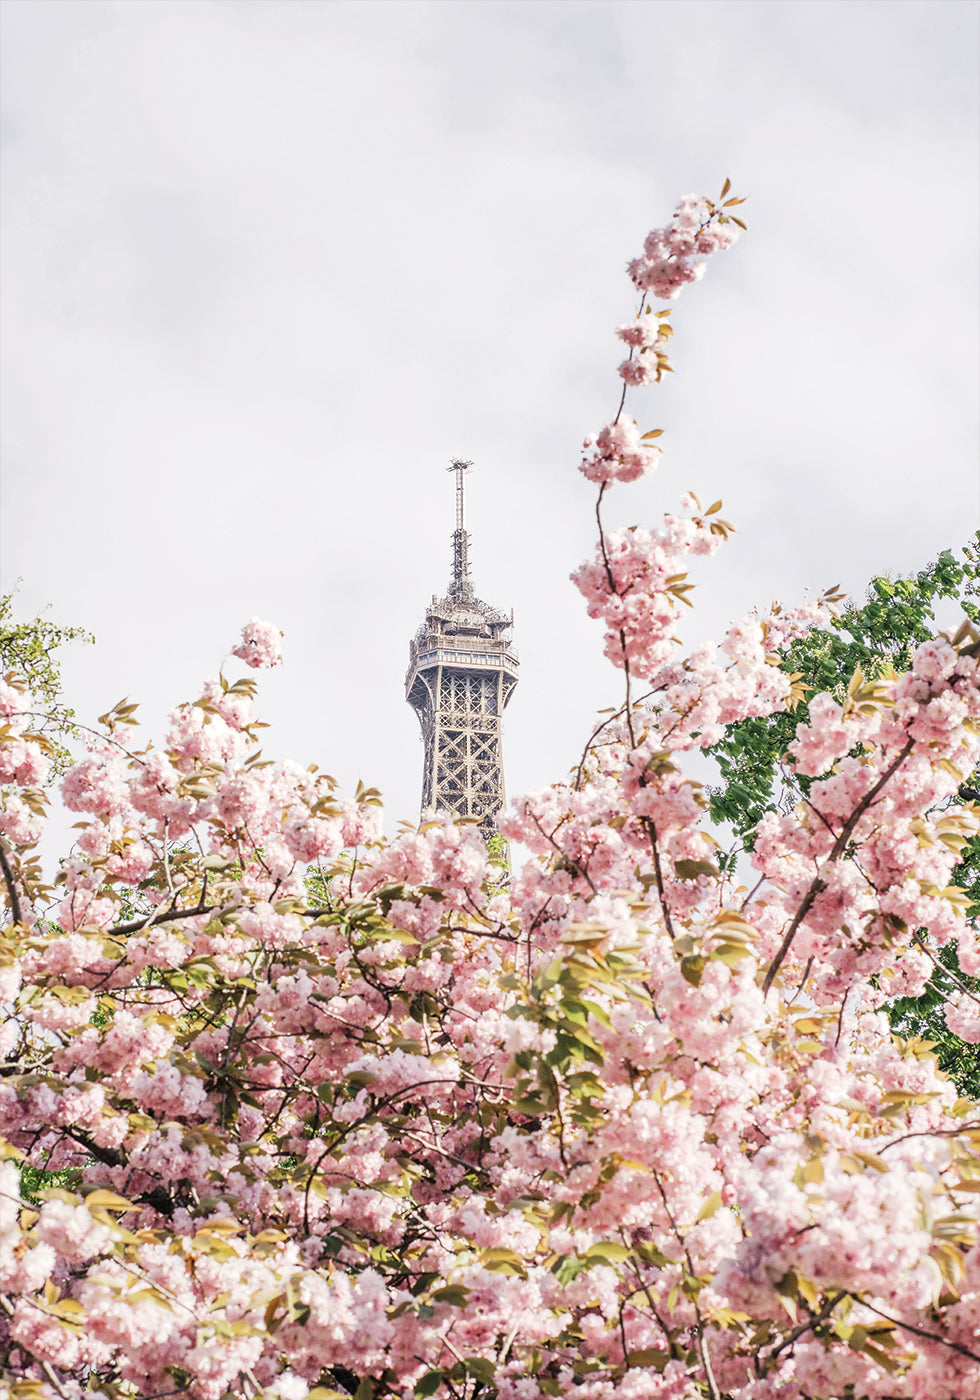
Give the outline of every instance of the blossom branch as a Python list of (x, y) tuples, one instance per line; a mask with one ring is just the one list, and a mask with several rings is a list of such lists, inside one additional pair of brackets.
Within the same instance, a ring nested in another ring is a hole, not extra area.
[(839, 860), (846, 849), (850, 837), (864, 814), (877, 798), (890, 779), (913, 750), (914, 742), (910, 736), (902, 748), (877, 781), (855, 808), (841, 830), (827, 859), (821, 868), (821, 872), (811, 884), (787, 930), (779, 949), (769, 967), (762, 985), (763, 996), (767, 995), (801, 925), (809, 913), (817, 897), (826, 890), (827, 885), (822, 876), (822, 871), (831, 864)]

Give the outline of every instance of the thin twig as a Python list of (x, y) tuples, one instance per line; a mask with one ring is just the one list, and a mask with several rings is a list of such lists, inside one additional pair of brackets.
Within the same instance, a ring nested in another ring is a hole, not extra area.
[(903, 1141), (919, 1137), (956, 1137), (980, 1129), (980, 1119), (966, 1122), (952, 1129), (942, 1130), (934, 1128), (924, 1131), (907, 1133), (890, 1141), (877, 1149), (879, 1155)]
[(908, 1331), (916, 1335), (936, 1342), (972, 1360), (980, 1362), (980, 1353), (974, 1352), (959, 1344), (948, 1340), (939, 1334), (931, 1332), (891, 1316), (873, 1305), (859, 1294), (849, 1293), (850, 1297), (856, 1302), (903, 1330)]
[(595, 507), (595, 513), (599, 534), (599, 542), (610, 591), (618, 597), (618, 590), (615, 584), (607, 551), (604, 530), (601, 517), (601, 504), (608, 482), (602, 482), (599, 491)]
[(63, 1397), (63, 1400), (71, 1400), (69, 1393), (63, 1388), (54, 1371), (50, 1363), (46, 1360), (40, 1362), (42, 1371), (59, 1396)]
[(558, 845), (553, 836), (545, 832), (536, 814), (531, 809), (526, 809), (541, 834), (558, 854), (560, 858), (565, 860), (570, 868), (588, 883), (594, 894), (598, 893), (594, 883), (581, 863), (570, 856)]
[(619, 633), (626, 684), (625, 713), (631, 749), (636, 749), (636, 738), (633, 723), (631, 693), (631, 673), (628, 658), (626, 652), (626, 639), (625, 630), (621, 629)]
[[(710, 1400), (721, 1400), (721, 1395), (716, 1382), (704, 1339), (704, 1329), (702, 1316), (696, 1296), (690, 1298), (698, 1324), (695, 1329), (695, 1347), (703, 1368)], [(683, 1250), (689, 1273), (693, 1280), (696, 1276), (693, 1262), (684, 1237), (675, 1220), (658, 1173), (655, 1170), (652, 1174), (663, 1204), (665, 1212), (676, 1237)]]
[(914, 934), (912, 940), (915, 945), (920, 948), (933, 963), (936, 968), (948, 976), (957, 986), (963, 992), (972, 1000), (980, 1004), (980, 996), (955, 971), (944, 964), (931, 952), (919, 934)]

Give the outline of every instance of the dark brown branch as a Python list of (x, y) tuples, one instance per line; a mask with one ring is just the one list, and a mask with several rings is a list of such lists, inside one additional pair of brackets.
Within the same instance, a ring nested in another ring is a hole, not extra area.
[(616, 587), (606, 547), (605, 537), (601, 517), (601, 504), (607, 483), (603, 482), (600, 486), (595, 508), (595, 513), (599, 534), (599, 541), (608, 583), (612, 594), (618, 596), (618, 591)]
[(66, 1136), (85, 1148), (90, 1154), (104, 1165), (111, 1167), (119, 1167), (128, 1165), (128, 1159), (120, 1149), (102, 1146), (94, 1142), (89, 1135), (80, 1129), (69, 1127), (63, 1127), (61, 1131)]
[(105, 931), (111, 936), (122, 935), (144, 931), (161, 924), (185, 919), (211, 913), (222, 906), (212, 905), (181, 910), (170, 909), (163, 911), (155, 911), (146, 918), (138, 919), (122, 925), (113, 926)]
[(621, 629), (619, 634), (626, 684), (625, 713), (631, 748), (635, 750), (636, 746), (636, 738), (633, 724), (631, 690), (631, 673), (628, 658), (626, 652), (626, 641), (625, 630)]
[(5, 843), (0, 840), (0, 864), (2, 868), (14, 923), (22, 924), (22, 911), (13, 871), (7, 857), (7, 848)]
[(879, 1154), (883, 1153), (899, 1143), (916, 1137), (956, 1137), (980, 1129), (980, 1119), (966, 1121), (952, 1129), (943, 1130), (934, 1128), (924, 1131), (907, 1133), (890, 1141), (877, 1149)]
[(618, 719), (623, 713), (623, 709), (621, 708), (605, 719), (595, 728), (587, 742), (577, 769), (576, 776), (573, 786), (574, 791), (580, 791), (585, 764), (591, 751), (593, 744), (603, 730)]
[[(335, 1136), (320, 1155), (309, 1174), (304, 1191), (304, 1210), (303, 1217), (304, 1229), (308, 1235), (310, 1231), (309, 1210), (309, 1199), (312, 1186), (322, 1164), (334, 1150), (338, 1146), (359, 1127), (363, 1119), (358, 1119), (349, 1124)], [(432, 1085), (443, 1084), (457, 1085), (459, 1081), (446, 1078), (431, 1078), (403, 1087), (382, 1098), (375, 1100), (371, 1109), (371, 1113), (377, 1113), (386, 1108), (402, 1096)], [(473, 1079), (464, 1081), (469, 1084), (489, 1088), (500, 1089), (504, 1086)]]
[[(573, 790), (580, 790), (581, 781), (585, 764), (595, 741), (605, 728), (614, 723), (623, 716), (626, 707), (622, 706), (613, 713), (608, 715), (593, 731), (583, 751), (582, 757), (577, 767), (576, 777), (573, 785)], [(634, 704), (634, 708), (651, 698), (663, 689), (663, 684), (659, 683), (638, 698)]]

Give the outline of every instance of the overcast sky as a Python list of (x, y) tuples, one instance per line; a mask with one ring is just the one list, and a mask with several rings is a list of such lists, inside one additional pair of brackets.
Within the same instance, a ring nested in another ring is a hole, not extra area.
[(978, 7), (970, 0), (626, 0), (583, 1), (3, 0), (3, 587), (22, 576), (21, 607), (91, 628), (98, 645), (65, 656), (67, 697), (87, 719), (129, 694), (158, 734), (167, 710), (216, 670), (253, 613), (284, 629), (287, 666), (261, 683), (267, 754), (317, 762), (349, 786), (360, 776), (385, 790), (390, 821), (417, 816), (422, 746), (402, 689), (409, 642), (430, 595), (449, 581), (454, 454), (475, 460), (468, 487), (474, 585), (489, 603), (514, 610), (523, 675), (506, 717), (507, 784), (511, 794), (561, 778), (576, 759), (593, 712), (621, 690), (567, 574), (592, 547), (592, 488), (576, 472), (581, 439), (612, 415), (617, 397), (615, 325), (633, 314), (624, 265), (684, 192), (715, 194), (727, 174), (745, 196), (749, 234), (674, 305), (676, 378), (629, 401), (642, 426), (666, 428), (660, 473), (640, 486), (615, 488), (609, 523), (652, 522), (688, 488), (724, 503), (740, 534), (705, 568), (686, 638), (713, 636), (753, 605), (838, 583), (859, 595), (873, 572), (914, 570), (977, 528)]

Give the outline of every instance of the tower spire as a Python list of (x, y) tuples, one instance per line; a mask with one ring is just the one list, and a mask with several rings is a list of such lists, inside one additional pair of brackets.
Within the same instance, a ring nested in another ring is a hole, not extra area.
[(453, 574), (450, 589), (450, 597), (457, 599), (472, 597), (472, 586), (469, 576), (469, 566), (468, 553), (469, 537), (465, 528), (464, 505), (464, 481), (465, 473), (472, 468), (472, 462), (464, 459), (454, 459), (447, 470), (456, 473), (456, 526), (453, 537)]
[(513, 617), (491, 607), (476, 596), (469, 577), (468, 544), (464, 511), (464, 478), (473, 463), (455, 458), (448, 469), (456, 474), (456, 526), (453, 536), (453, 572), (446, 596), (434, 597), (411, 644), (405, 695), (420, 719), (424, 748), (422, 808), (476, 821), (488, 838), (495, 830), (495, 817), (505, 800), (502, 749), (503, 712), (518, 681), (519, 662), (511, 640)]

